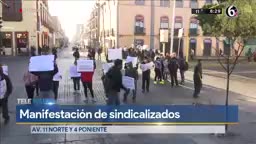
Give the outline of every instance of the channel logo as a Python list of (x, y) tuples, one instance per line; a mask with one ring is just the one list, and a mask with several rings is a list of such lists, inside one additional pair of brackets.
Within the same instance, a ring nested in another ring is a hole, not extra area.
[(238, 15), (238, 9), (234, 6), (233, 5), (229, 6), (226, 10), (226, 15), (231, 18), (237, 17)]

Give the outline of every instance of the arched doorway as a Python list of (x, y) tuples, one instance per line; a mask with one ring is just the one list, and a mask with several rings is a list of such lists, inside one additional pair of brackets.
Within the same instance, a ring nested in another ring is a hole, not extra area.
[(211, 56), (212, 40), (209, 38), (205, 39), (204, 40), (204, 45), (203, 56)]

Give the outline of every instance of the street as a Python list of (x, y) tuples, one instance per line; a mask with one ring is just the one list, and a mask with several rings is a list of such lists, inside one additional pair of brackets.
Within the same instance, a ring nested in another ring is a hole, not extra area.
[[(15, 125), (15, 119), (17, 98), (26, 98), (25, 88), (22, 79), (24, 73), (28, 65), (29, 58), (25, 57), (7, 57), (1, 58), (1, 62), (9, 66), (9, 75), (12, 81), (14, 88), (13, 92), (9, 99), (9, 108), (11, 119), (10, 123), (8, 125), (4, 125), (1, 116), (0, 123), (0, 144), (14, 144), (18, 143), (23, 144), (132, 144), (157, 144), (155, 143), (164, 144), (256, 144), (255, 130), (256, 128), (256, 111), (255, 80), (245, 80), (242, 78), (235, 78), (231, 80), (231, 84), (229, 102), (230, 104), (239, 105), (239, 124), (229, 126), (229, 131), (235, 134), (234, 136), (220, 137), (213, 135), (199, 135), (154, 134), (146, 134), (140, 135), (130, 134), (116, 135), (118, 134), (104, 135), (99, 135), (89, 134), (85, 135), (79, 134), (65, 134), (49, 135), (51, 134), (42, 135), (30, 134), (30, 125)], [(199, 98), (195, 99), (192, 97), (193, 93), (193, 76), (191, 71), (186, 72), (186, 82), (184, 86), (171, 88), (170, 82), (163, 85), (154, 85), (152, 80), (150, 84), (150, 92), (143, 94), (141, 91), (141, 75), (138, 84), (137, 99), (136, 104), (141, 105), (190, 105), (196, 102), (196, 103), (213, 105), (225, 105), (225, 79), (214, 75), (203, 75), (203, 88)], [(67, 48), (58, 53), (58, 66), (63, 75), (63, 79), (60, 83), (58, 103), (65, 104), (75, 104), (86, 105), (83, 101), (85, 97), (82, 89), (79, 95), (73, 95), (73, 84), (69, 76), (69, 67), (73, 62), (73, 58), (71, 48)], [(101, 62), (97, 60), (97, 69), (94, 75), (93, 87), (97, 101), (95, 105), (105, 104), (105, 98), (103, 86), (101, 80)], [(238, 65), (237, 70), (233, 73), (244, 71), (255, 71), (255, 65), (246, 66)], [(132, 100), (130, 96), (128, 99), (128, 104), (132, 104)], [(208, 70), (218, 70), (220, 69), (212, 67), (213, 68)], [(89, 105), (94, 105), (91, 101)], [(155, 74), (152, 70), (152, 76)]]

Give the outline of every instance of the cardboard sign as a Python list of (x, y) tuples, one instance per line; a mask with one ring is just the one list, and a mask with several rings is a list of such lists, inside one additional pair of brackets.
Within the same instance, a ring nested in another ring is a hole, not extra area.
[(54, 55), (43, 55), (41, 56), (35, 56), (30, 58), (29, 69), (30, 72), (48, 71), (53, 71), (54, 69)]
[(54, 81), (58, 81), (62, 80), (62, 76), (60, 72), (58, 72), (58, 73), (54, 75), (53, 80)]
[(94, 70), (94, 64), (93, 60), (78, 60), (77, 63), (77, 71), (80, 72), (93, 72)]
[(3, 67), (2, 65), (3, 73), (6, 75), (8, 75), (8, 66), (4, 65)]
[(155, 63), (151, 62), (146, 64), (141, 64), (141, 68), (143, 72), (154, 68), (154, 64)]
[(126, 63), (132, 62), (133, 63), (133, 67), (136, 67), (138, 62), (138, 58), (136, 57), (132, 57), (128, 56), (126, 60)]
[(129, 89), (135, 89), (135, 87), (134, 78), (132, 78), (127, 76), (123, 76), (122, 79), (122, 83), (124, 86), (125, 87)]
[(114, 67), (114, 63), (106, 63), (102, 65), (104, 74), (106, 74), (113, 65)]
[(111, 60), (122, 59), (122, 49), (120, 48), (118, 49), (108, 49), (108, 59)]
[(77, 70), (77, 66), (73, 65), (74, 66), (71, 66), (69, 71), (69, 75), (71, 78), (74, 77), (81, 77), (81, 73), (78, 73)]

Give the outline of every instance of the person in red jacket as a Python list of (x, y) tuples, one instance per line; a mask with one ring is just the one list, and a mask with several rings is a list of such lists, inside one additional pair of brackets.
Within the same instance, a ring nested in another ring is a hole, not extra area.
[[(92, 72), (81, 72), (81, 79), (84, 89), (85, 98), (85, 102), (88, 102), (87, 88), (88, 88), (90, 92), (92, 97), (92, 101), (95, 102), (97, 101), (94, 98), (94, 92), (92, 86), (93, 88), (92, 84), (94, 72), (96, 68), (96, 64), (94, 60), (94, 71)], [(89, 53), (88, 58), (91, 60), (93, 60), (93, 55), (92, 57)]]

